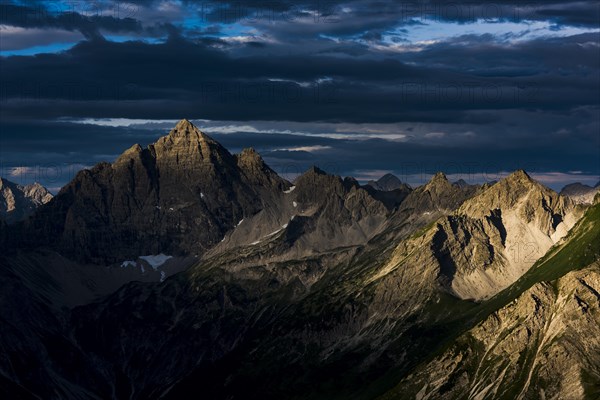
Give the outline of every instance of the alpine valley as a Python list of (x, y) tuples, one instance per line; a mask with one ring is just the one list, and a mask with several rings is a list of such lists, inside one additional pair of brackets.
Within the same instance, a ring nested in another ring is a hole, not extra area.
[(181, 120), (169, 134), (148, 147), (132, 146), (112, 163), (102, 163), (81, 172), (54, 197), (39, 186), (23, 187), (1, 180), (4, 209), (0, 209), (0, 399), (263, 399), (599, 399), (600, 391), (600, 187), (571, 186), (558, 194), (519, 170), (499, 181), (478, 185), (450, 181), (439, 172), (427, 184), (414, 188), (389, 174), (362, 187), (355, 179), (336, 177), (314, 166), (291, 182), (279, 177), (252, 148), (234, 155), (187, 120)]

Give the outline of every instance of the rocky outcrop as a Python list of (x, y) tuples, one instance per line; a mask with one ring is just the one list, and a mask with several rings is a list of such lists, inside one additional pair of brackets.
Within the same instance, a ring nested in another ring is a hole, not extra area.
[(226, 252), (240, 246), (266, 246), (269, 242), (268, 258), (274, 261), (296, 259), (323, 253), (341, 247), (362, 245), (387, 226), (390, 211), (385, 204), (374, 197), (351, 178), (343, 179), (337, 176), (330, 175), (316, 167), (313, 167), (296, 179), (293, 186), (282, 192), (282, 201), (250, 218), (244, 218), (208, 256)]
[[(461, 189), (449, 183), (442, 174), (438, 174), (426, 185), (415, 190), (400, 206), (400, 212), (413, 203), (415, 207), (427, 207), (428, 211), (416, 211), (411, 207), (411, 218), (423, 218), (442, 213), (433, 225), (420, 236), (401, 242), (390, 261), (379, 270), (373, 279), (380, 279), (402, 267), (402, 274), (410, 274), (410, 264), (425, 266), (422, 271), (428, 271), (447, 292), (461, 299), (481, 300), (491, 297), (517, 280), (541, 257), (568, 232), (584, 211), (574, 206), (572, 202), (534, 181), (523, 171), (518, 171), (494, 185), (477, 188), (479, 194), (465, 201)], [(461, 204), (453, 213), (443, 214), (439, 207)]]
[(535, 285), (509, 304), (492, 314), (482, 322), (455, 341), (443, 354), (424, 366), (416, 373), (404, 379), (397, 388), (381, 399), (411, 398), (428, 399), (454, 399), (459, 398), (482, 399), (500, 399), (504, 398), (523, 399), (588, 399), (597, 397), (600, 378), (600, 265), (596, 263), (583, 270), (572, 272), (552, 283), (542, 282)]
[(387, 392), (380, 400), (403, 398), (440, 399), (472, 398), (477, 399), (539, 399), (552, 398), (585, 399), (597, 397), (600, 378), (599, 302), (600, 272), (600, 207), (596, 205), (587, 210), (565, 238), (554, 246), (526, 273), (516, 282), (486, 302), (462, 313), (462, 321), (442, 340), (438, 355), (406, 373), (395, 388)]
[(393, 175), (388, 173), (376, 181), (370, 181), (365, 185), (363, 187), (372, 197), (382, 202), (388, 209), (393, 210), (399, 206), (413, 190), (411, 186), (400, 181), (400, 179)]
[(22, 227), (21, 239), (33, 246), (51, 246), (76, 259), (104, 263), (118, 262), (147, 254), (201, 254), (222, 240), (226, 232), (234, 228), (241, 219), (254, 215), (276, 200), (289, 185), (266, 166), (254, 151), (246, 151), (236, 157), (188, 121), (183, 119), (169, 134), (146, 148), (136, 145), (127, 150), (113, 164), (103, 163), (79, 173), (72, 182), (65, 186), (51, 203), (41, 209), (32, 221)]
[(408, 211), (416, 214), (426, 212), (439, 212), (443, 213), (450, 212), (457, 208), (467, 199), (477, 193), (478, 188), (469, 186), (465, 188), (451, 184), (445, 175), (441, 172), (434, 175), (428, 183), (415, 189), (403, 203), (400, 208), (406, 212)]
[(574, 202), (578, 204), (592, 204), (595, 196), (600, 191), (600, 187), (597, 183), (593, 188), (587, 185), (582, 184), (578, 182), (579, 183), (575, 183), (567, 185), (560, 191), (560, 194), (571, 199)]
[(45, 188), (39, 184), (35, 183), (23, 186), (9, 181), (0, 177), (0, 218), (9, 224), (21, 221), (32, 215), (38, 207), (49, 202), (53, 197), (51, 193)]
[(514, 282), (567, 233), (581, 215), (581, 211), (576, 210), (572, 202), (531, 179), (524, 171), (517, 171), (480, 194), (466, 201), (456, 212), (439, 223), (432, 247), (440, 264), (442, 273), (440, 280), (452, 293), (462, 298), (469, 298), (479, 300), (490, 297)]

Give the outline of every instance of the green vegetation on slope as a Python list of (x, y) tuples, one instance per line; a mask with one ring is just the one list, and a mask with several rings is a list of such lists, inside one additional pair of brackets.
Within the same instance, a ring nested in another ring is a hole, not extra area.
[[(411, 371), (413, 374), (425, 366), (436, 357), (447, 351), (455, 344), (458, 337), (471, 329), (495, 312), (519, 297), (523, 293), (539, 282), (550, 282), (554, 283), (560, 278), (572, 271), (584, 268), (600, 259), (600, 204), (596, 204), (588, 209), (586, 213), (563, 240), (548, 251), (546, 255), (539, 260), (516, 282), (489, 300), (465, 312), (453, 323), (447, 338), (438, 348), (433, 350), (420, 364), (416, 370)], [(405, 383), (386, 392), (379, 400), (410, 398), (414, 398), (416, 393), (421, 387)], [(474, 355), (482, 351), (477, 348), (476, 343), (469, 343)], [(386, 385), (382, 381), (381, 386)]]
[(490, 314), (506, 305), (537, 283), (545, 281), (549, 282), (557, 280), (569, 272), (583, 268), (600, 259), (600, 204), (593, 205), (572, 229), (563, 241), (553, 247), (539, 260), (515, 283), (488, 301), (482, 304), (482, 308), (477, 315), (477, 322), (485, 318)]

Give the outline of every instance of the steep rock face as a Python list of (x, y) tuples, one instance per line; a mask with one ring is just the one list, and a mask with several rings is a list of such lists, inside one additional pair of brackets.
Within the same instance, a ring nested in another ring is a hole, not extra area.
[[(327, 399), (370, 398), (355, 393), (368, 387), (373, 376), (379, 377), (392, 368), (406, 369), (425, 351), (429, 351), (441, 330), (439, 324), (454, 317), (453, 305), (462, 303), (440, 291), (436, 280), (438, 272), (433, 252), (424, 250), (434, 234), (433, 230), (406, 240), (406, 236), (422, 223), (410, 224), (400, 230), (387, 225), (388, 210), (351, 179), (341, 179), (312, 167), (284, 193), (295, 217), (268, 236), (247, 244), (233, 246), (227, 240), (208, 253), (198, 265), (158, 286), (133, 284), (99, 303), (74, 310), (73, 335), (86, 351), (101, 356), (105, 371), (117, 370), (136, 398), (148, 397), (172, 387), (168, 395), (175, 398), (200, 386), (211, 398), (278, 399), (291, 393), (299, 398), (309, 398), (316, 393)], [(138, 357), (156, 360), (143, 374), (135, 367)], [(244, 226), (254, 227), (252, 219), (242, 221), (231, 235), (231, 239), (239, 232), (249, 233)], [(389, 273), (378, 275), (387, 260), (391, 263)], [(128, 331), (126, 339), (114, 333)], [(391, 256), (394, 245), (400, 248)], [(126, 318), (131, 312), (136, 318)], [(103, 315), (99, 321), (93, 315)]]
[(576, 211), (570, 201), (534, 181), (523, 171), (517, 171), (474, 198), (467, 201), (452, 215), (440, 222), (432, 247), (441, 266), (441, 280), (452, 293), (462, 298), (472, 298), (478, 300), (492, 296), (515, 281), (528, 270), (535, 261), (547, 252), (550, 247), (564, 236), (581, 215), (581, 211)]
[(600, 393), (600, 342), (599, 338), (600, 298), (600, 207), (596, 205), (589, 208), (565, 238), (555, 245), (526, 273), (515, 283), (489, 300), (462, 314), (462, 321), (451, 334), (442, 339), (439, 353), (405, 374), (396, 387), (385, 394), (380, 400), (404, 398), (435, 399), (455, 399), (459, 398), (478, 399), (580, 399), (597, 398)]
[(583, 270), (569, 273), (554, 283), (538, 283), (515, 300), (493, 314), (463, 335), (440, 356), (406, 379), (393, 391), (382, 399), (395, 399), (401, 393), (422, 399), (491, 398), (538, 399), (580, 399), (597, 398), (600, 394), (598, 384), (600, 377), (600, 264), (596, 263)]
[(340, 177), (329, 175), (314, 167), (295, 180), (295, 189), (292, 193), (299, 217), (296, 222), (299, 229), (306, 233), (310, 232), (310, 238), (305, 236), (302, 240), (307, 240), (306, 246), (313, 246), (317, 249), (325, 249), (324, 245), (344, 246), (361, 244), (366, 242), (384, 226), (388, 212), (383, 203), (370, 196), (368, 192), (360, 187), (357, 181), (352, 178), (341, 179)]
[[(467, 200), (453, 213), (442, 214), (434, 225), (423, 233), (424, 239), (417, 237), (400, 243), (390, 261), (383, 266), (373, 279), (379, 279), (390, 273), (412, 276), (412, 264), (422, 265), (422, 273), (437, 274), (437, 282), (450, 293), (458, 298), (480, 300), (488, 298), (514, 282), (530, 268), (537, 259), (544, 255), (549, 248), (563, 237), (582, 214), (583, 210), (574, 206), (571, 201), (535, 182), (523, 171), (518, 171), (496, 184), (475, 189), (480, 193)], [(439, 173), (429, 184), (415, 190), (402, 204), (399, 211), (406, 209), (412, 210), (411, 218), (440, 216), (440, 205), (456, 205), (464, 196), (460, 189), (448, 183), (444, 176)], [(428, 207), (429, 211), (415, 211), (414, 207)]]
[(441, 172), (434, 175), (430, 181), (424, 185), (418, 187), (408, 194), (395, 213), (401, 219), (411, 223), (419, 222), (420, 220), (429, 222), (450, 213), (458, 207), (466, 200), (472, 197), (483, 189), (481, 187), (471, 186), (463, 188), (450, 183), (445, 175)]
[(571, 199), (574, 202), (578, 204), (592, 204), (595, 196), (600, 190), (600, 186), (597, 184), (593, 187), (579, 183), (574, 183), (565, 186), (560, 192), (560, 194)]
[(68, 255), (80, 259), (98, 262), (117, 262), (145, 254), (178, 253), (201, 254), (215, 244), (244, 217), (254, 215), (276, 199), (289, 185), (265, 165), (257, 154), (246, 152), (236, 157), (188, 121), (182, 119), (170, 133), (145, 149), (136, 145), (124, 152), (113, 164), (103, 163), (82, 172), (60, 192), (52, 203), (40, 210), (32, 222), (24, 227), (24, 240), (32, 238), (33, 245), (51, 245)]
[[(296, 179), (293, 186), (279, 192), (281, 198), (252, 217), (241, 219), (233, 230), (227, 234), (219, 244), (205, 256), (209, 258), (242, 247), (255, 247), (268, 246), (267, 254), (263, 252), (262, 257), (275, 261), (296, 259), (325, 252), (340, 247), (362, 245), (387, 225), (387, 217), (390, 212), (383, 203), (372, 196), (352, 178), (341, 179), (337, 176), (329, 175), (315, 166)], [(245, 157), (253, 157), (252, 152), (248, 152)], [(258, 167), (244, 167), (252, 170)]]
[[(410, 213), (397, 210), (392, 213), (350, 179), (341, 179), (314, 168), (296, 180), (295, 185), (276, 192), (285, 221), (273, 219), (276, 229), (266, 235), (254, 233), (270, 217), (266, 208), (239, 222), (223, 243), (205, 254), (189, 269), (160, 283), (130, 283), (111, 295), (61, 316), (67, 323), (60, 337), (94, 361), (95, 381), (70, 368), (35, 393), (44, 398), (61, 398), (52, 391), (53, 386), (75, 390), (78, 385), (89, 389), (89, 397), (142, 399), (162, 397), (177, 399), (201, 387), (203, 396), (216, 399), (279, 399), (284, 398), (371, 399), (390, 383), (390, 376), (405, 376), (449, 338), (470, 321), (469, 312), (485, 306), (449, 295), (447, 283), (441, 279), (440, 244), (436, 239), (444, 219), (431, 226), (423, 226), (435, 213), (408, 222)], [(486, 225), (484, 211), (482, 219), (462, 215), (451, 240), (467, 242), (468, 235), (492, 234), (495, 220)], [(440, 205), (449, 199), (435, 187), (446, 183), (439, 181), (416, 194), (433, 198), (422, 210), (446, 212)], [(32, 388), (32, 380), (22, 371), (9, 379)], [(248, 162), (236, 161), (242, 170), (255, 170), (254, 156), (248, 151)], [(39, 368), (46, 382), (49, 362)], [(346, 232), (360, 232), (369, 233), (360, 239)], [(385, 215), (383, 225), (368, 222)], [(11, 364), (5, 363), (0, 371), (7, 371)], [(68, 382), (56, 385), (61, 377)], [(322, 252), (305, 252), (317, 248)]]
[(390, 210), (398, 207), (413, 190), (411, 186), (401, 182), (399, 178), (391, 174), (385, 174), (383, 177), (376, 181), (370, 181), (365, 185), (363, 187), (372, 197), (382, 202)]
[(16, 184), (0, 177), (0, 218), (9, 224), (23, 220), (32, 215), (38, 207), (49, 202), (53, 197), (49, 191), (38, 183), (29, 184), (24, 186)]

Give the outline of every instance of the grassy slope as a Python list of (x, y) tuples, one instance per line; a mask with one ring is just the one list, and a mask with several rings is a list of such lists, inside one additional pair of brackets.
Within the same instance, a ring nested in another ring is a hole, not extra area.
[[(424, 366), (434, 358), (449, 349), (458, 336), (474, 327), (493, 313), (511, 302), (537, 283), (545, 281), (554, 282), (569, 272), (584, 268), (600, 258), (600, 203), (591, 207), (569, 233), (563, 241), (549, 250), (546, 255), (539, 260), (516, 282), (489, 300), (463, 314), (462, 323), (456, 323), (447, 339), (420, 364)], [(394, 388), (383, 395), (380, 399), (414, 398), (415, 393), (411, 393), (411, 387), (402, 386)], [(385, 386), (386, 382), (380, 382), (380, 386)]]

